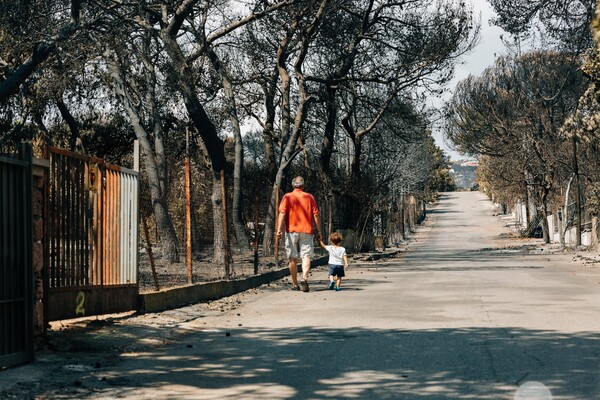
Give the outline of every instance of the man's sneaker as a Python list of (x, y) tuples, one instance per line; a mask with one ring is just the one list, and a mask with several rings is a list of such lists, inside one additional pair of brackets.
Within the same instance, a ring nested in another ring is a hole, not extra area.
[(300, 283), (301, 289), (303, 292), (309, 292), (310, 289), (309, 288), (308, 283), (304, 280), (303, 279)]
[(337, 286), (335, 287), (335, 291), (340, 291), (341, 289), (341, 287)]
[(332, 280), (329, 284), (328, 288), (329, 290), (333, 290), (335, 286), (335, 282), (333, 281)]
[(300, 287), (297, 285), (292, 285), (291, 288), (291, 290), (296, 291), (300, 290)]

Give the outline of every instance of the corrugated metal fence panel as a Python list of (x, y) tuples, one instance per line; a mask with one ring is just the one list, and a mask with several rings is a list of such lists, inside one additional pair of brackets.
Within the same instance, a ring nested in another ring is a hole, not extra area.
[(107, 285), (112, 285), (120, 283), (118, 277), (121, 267), (119, 257), (121, 252), (119, 236), (119, 224), (111, 223), (113, 221), (119, 221), (120, 193), (119, 176), (117, 172), (107, 169), (104, 172), (103, 181), (105, 186), (104, 193), (104, 204), (103, 241), (103, 282)]
[(31, 166), (32, 158), (30, 145), (22, 145), (19, 156), (14, 158), (0, 155), (0, 368), (28, 362), (33, 359), (33, 298), (32, 235), (32, 189)]
[(50, 262), (49, 271), (51, 288), (67, 287), (101, 284), (99, 280), (95, 280), (91, 271), (92, 265), (90, 261), (94, 243), (93, 238), (94, 213), (86, 185), (87, 175), (89, 171), (88, 160), (72, 157), (64, 154), (54, 153), (51, 159), (51, 166), (50, 170), (49, 231)]
[[(137, 251), (122, 251), (126, 249), (137, 249), (138, 225), (138, 178), (137, 173), (122, 168), (107, 166), (105, 173), (104, 207), (105, 225), (103, 240), (104, 245), (103, 264), (104, 283), (108, 285), (123, 284), (137, 284)], [(119, 221), (119, 224), (112, 224), (108, 221)]]
[[(138, 249), (139, 227), (139, 175), (128, 174), (128, 178), (130, 187), (130, 192), (131, 194), (129, 200), (130, 207), (129, 216), (129, 247), (132, 248)], [(139, 270), (138, 265), (138, 252), (136, 251), (130, 253), (129, 265), (136, 267), (130, 269), (129, 279), (133, 282), (138, 283), (138, 274)]]
[[(129, 284), (137, 283), (138, 176), (137, 172), (104, 163), (100, 160), (51, 147), (50, 210), (50, 288), (69, 288)], [(91, 181), (90, 174), (91, 170), (95, 175), (95, 186)]]
[(138, 192), (138, 172), (108, 164), (99, 159), (50, 147), (50, 189), (49, 236), (50, 244), (48, 312), (48, 319), (53, 320), (132, 310), (137, 306), (138, 274), (137, 256)]

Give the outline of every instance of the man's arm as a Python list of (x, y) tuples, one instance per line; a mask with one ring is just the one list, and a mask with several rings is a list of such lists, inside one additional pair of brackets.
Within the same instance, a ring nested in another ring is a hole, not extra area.
[(283, 236), (283, 225), (285, 218), (286, 213), (280, 212), (278, 217), (277, 228), (277, 234), (279, 237)]
[(320, 219), (319, 214), (313, 214), (314, 224), (315, 222), (316, 228), (316, 236), (317, 240), (321, 241), (322, 240), (321, 229)]

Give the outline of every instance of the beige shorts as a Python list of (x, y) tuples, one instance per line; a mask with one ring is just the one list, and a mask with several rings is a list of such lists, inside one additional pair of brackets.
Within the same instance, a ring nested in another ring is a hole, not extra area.
[(285, 245), (286, 253), (288, 258), (303, 258), (307, 257), (311, 258), (314, 253), (314, 247), (313, 242), (314, 238), (313, 234), (292, 232), (287, 232), (285, 236)]

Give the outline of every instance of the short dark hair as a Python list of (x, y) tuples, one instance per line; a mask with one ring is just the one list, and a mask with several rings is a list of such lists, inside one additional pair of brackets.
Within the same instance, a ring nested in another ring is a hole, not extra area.
[(338, 245), (342, 243), (343, 239), (342, 235), (340, 233), (336, 232), (335, 232), (331, 234), (330, 238), (330, 242), (335, 245)]

